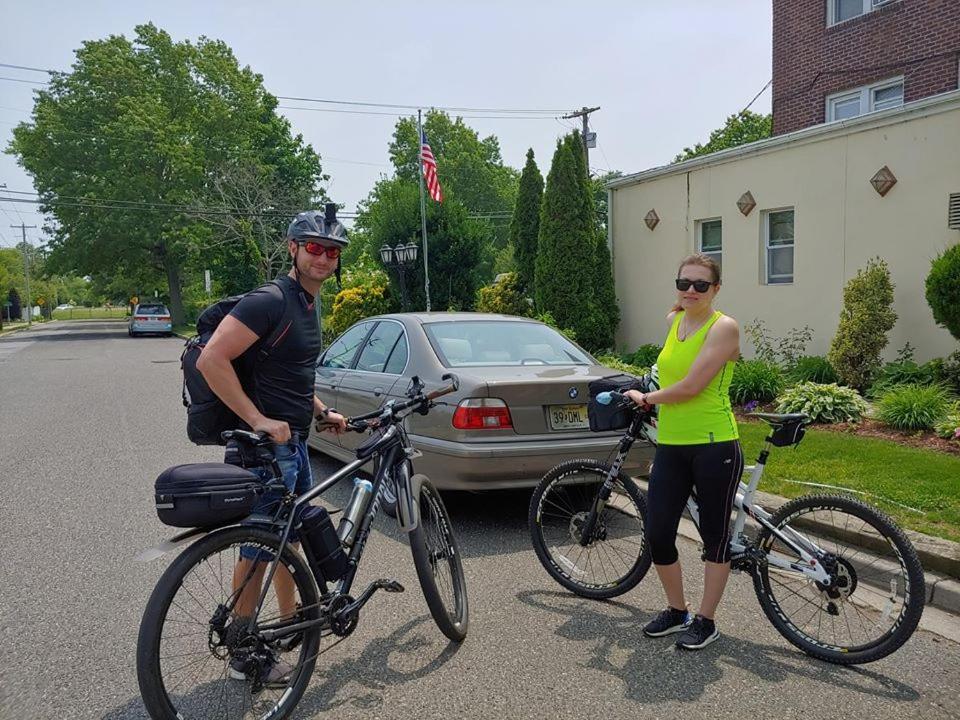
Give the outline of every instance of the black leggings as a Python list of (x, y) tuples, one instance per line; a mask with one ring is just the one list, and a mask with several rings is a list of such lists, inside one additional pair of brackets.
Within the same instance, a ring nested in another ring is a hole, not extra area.
[(729, 528), (732, 505), (743, 468), (743, 454), (738, 440), (692, 445), (659, 445), (656, 450), (647, 496), (648, 515), (646, 529), (654, 564), (668, 565), (678, 561), (676, 538), (679, 522), (689, 496), (694, 488), (699, 506), (700, 522), (699, 531), (704, 544), (703, 560), (724, 564), (730, 560), (729, 541)]

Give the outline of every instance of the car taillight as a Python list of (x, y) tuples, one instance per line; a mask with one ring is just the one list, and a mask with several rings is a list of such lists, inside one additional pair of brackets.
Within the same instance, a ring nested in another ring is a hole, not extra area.
[(504, 401), (494, 398), (472, 398), (461, 401), (454, 413), (452, 423), (455, 428), (466, 430), (499, 429), (512, 429), (512, 421), (509, 410)]
[(158, 317), (158, 320), (162, 322), (168, 322), (170, 321), (170, 317), (168, 316), (160, 316), (162, 317)]

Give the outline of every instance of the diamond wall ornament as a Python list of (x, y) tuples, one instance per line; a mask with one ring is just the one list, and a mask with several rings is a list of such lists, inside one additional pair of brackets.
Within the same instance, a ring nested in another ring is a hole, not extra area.
[(890, 169), (885, 165), (871, 178), (870, 182), (873, 187), (881, 197), (885, 196), (893, 186), (897, 183), (897, 179)]
[(659, 216), (654, 209), (651, 209), (646, 215), (644, 219), (646, 224), (651, 231), (656, 227), (660, 220)]
[(748, 190), (741, 195), (736, 204), (741, 213), (746, 217), (756, 207), (756, 202), (750, 191)]

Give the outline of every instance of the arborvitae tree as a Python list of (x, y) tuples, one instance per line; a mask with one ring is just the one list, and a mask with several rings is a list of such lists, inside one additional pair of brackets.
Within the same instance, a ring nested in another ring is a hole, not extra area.
[(591, 276), (592, 289), (581, 326), (576, 328), (579, 342), (592, 350), (612, 348), (620, 316), (614, 288), (611, 261), (606, 236), (596, 219), (596, 207), (593, 187), (588, 173), (580, 134), (576, 131), (565, 139), (575, 160), (580, 178), (580, 206), (592, 232), (594, 252), (588, 266)]
[(541, 204), (544, 185), (543, 179), (535, 162), (533, 149), (529, 149), (526, 156), (527, 160), (521, 175), (516, 203), (514, 209), (510, 227), (510, 241), (514, 248), (514, 255), (520, 287), (523, 293), (532, 294), (534, 289), (535, 262), (537, 251)]
[(578, 163), (572, 143), (566, 138), (558, 141), (546, 184), (542, 203), (535, 274), (535, 295), (538, 311), (551, 313), (560, 327), (574, 328), (579, 340), (581, 331), (589, 323), (588, 306), (592, 293), (593, 265), (595, 241), (593, 220), (585, 211), (580, 173), (582, 165)]

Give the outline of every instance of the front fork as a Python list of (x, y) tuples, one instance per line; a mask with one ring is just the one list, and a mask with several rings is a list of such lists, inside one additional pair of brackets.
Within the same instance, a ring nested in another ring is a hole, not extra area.
[(630, 434), (621, 438), (617, 455), (598, 491), (597, 495), (581, 529), (579, 544), (584, 547), (588, 546), (595, 538), (599, 524), (599, 520), (611, 495), (615, 482), (618, 477), (626, 457), (635, 440)]

